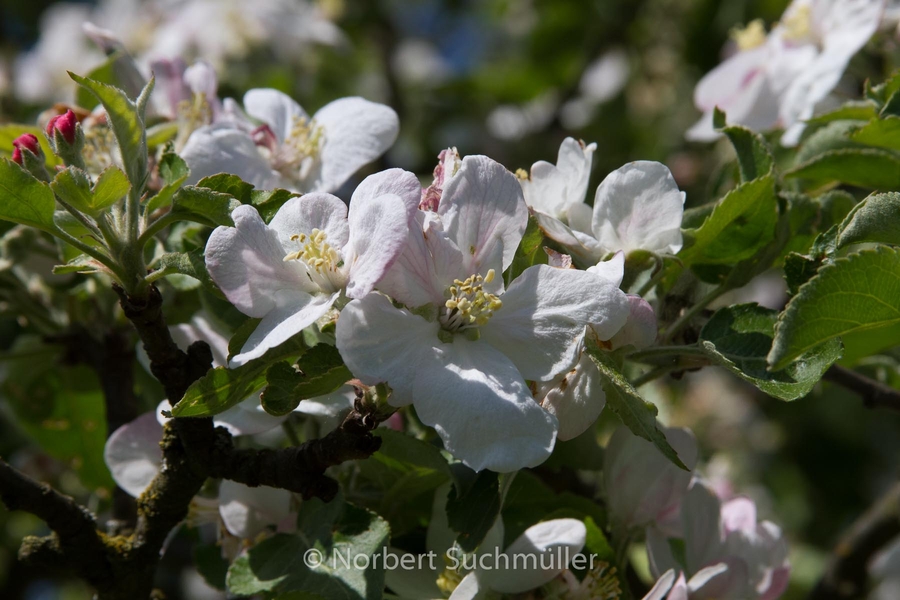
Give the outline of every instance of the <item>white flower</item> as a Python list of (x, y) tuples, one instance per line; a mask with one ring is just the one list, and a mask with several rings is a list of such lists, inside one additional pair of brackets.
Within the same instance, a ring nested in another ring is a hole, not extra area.
[[(604, 453), (603, 482), (611, 520), (628, 530), (652, 525), (662, 530), (674, 533), (679, 531), (678, 523), (682, 500), (685, 496), (692, 477), (691, 473), (676, 466), (650, 442), (632, 434), (626, 426), (620, 426), (613, 435)], [(667, 440), (685, 465), (692, 469), (697, 461), (697, 446), (693, 435), (686, 429), (668, 428), (662, 430)]]
[(683, 565), (673, 554), (666, 535), (653, 528), (647, 530), (647, 544), (651, 570), (656, 575), (669, 570), (682, 571), (691, 577), (686, 582), (690, 597), (696, 599), (713, 597), (740, 600), (773, 600), (779, 597), (787, 587), (790, 568), (787, 556), (787, 545), (778, 526), (768, 521), (757, 522), (756, 507), (750, 499), (739, 497), (723, 503), (703, 480), (694, 480), (681, 508), (681, 537), (684, 542)]
[(535, 163), (528, 178), (520, 178), (526, 201), (536, 211), (535, 216), (546, 235), (564, 246), (581, 262), (593, 264), (607, 255), (621, 250), (627, 254), (637, 250), (660, 254), (676, 254), (682, 247), (681, 225), (685, 193), (680, 191), (668, 168), (660, 163), (648, 161), (632, 162), (610, 173), (597, 188), (592, 211), (584, 202), (594, 145), (586, 146), (568, 137), (561, 146), (557, 166), (544, 162)]
[(191, 181), (222, 172), (232, 173), (259, 188), (270, 189), (278, 187), (303, 192), (333, 192), (360, 168), (381, 155), (392, 145), (399, 131), (398, 117), (391, 108), (356, 97), (344, 98), (329, 103), (311, 117), (292, 99), (279, 91), (270, 89), (252, 89), (244, 95), (244, 109), (249, 116), (262, 123), (258, 126), (236, 116), (193, 131), (181, 154), (191, 169)]
[(408, 308), (397, 309), (387, 297), (375, 293), (346, 305), (337, 324), (337, 345), (349, 369), (366, 384), (386, 382), (394, 389), (389, 401), (397, 407), (414, 403), (419, 419), (436, 429), (448, 450), (472, 468), (506, 472), (541, 463), (553, 448), (557, 422), (534, 401), (525, 380), (547, 381), (573, 366), (585, 325), (589, 322), (609, 337), (619, 330), (627, 318), (628, 304), (624, 294), (613, 285), (589, 273), (540, 265), (525, 270), (505, 292), (501, 273), (510, 265), (527, 223), (527, 211), (516, 177), (488, 157), (468, 156), (444, 190), (437, 213), (418, 211), (417, 218), (420, 228), (411, 230), (407, 249), (377, 287)]
[[(551, 381), (538, 385), (535, 396), (540, 399), (541, 405), (559, 420), (558, 440), (566, 441), (576, 437), (588, 429), (597, 419), (605, 406), (606, 399), (602, 384), (602, 376), (593, 359), (583, 350), (579, 359), (572, 370), (559, 376)], [(657, 334), (657, 324), (655, 314), (651, 306), (639, 296), (628, 294), (627, 298), (629, 303), (629, 316), (621, 329), (608, 339), (598, 338), (607, 343), (610, 351), (629, 345), (639, 349), (647, 347), (655, 341)], [(624, 253), (619, 251), (608, 261), (601, 262), (585, 271), (610, 282), (617, 287), (621, 284), (624, 272)]]
[(289, 200), (267, 225), (252, 206), (243, 205), (231, 213), (236, 227), (218, 227), (209, 238), (206, 249), (206, 263), (211, 276), (229, 300), (245, 314), (263, 320), (230, 364), (239, 365), (261, 356), (268, 350), (284, 342), (325, 315), (343, 291), (349, 298), (361, 298), (372, 290), (406, 245), (410, 216), (418, 205), (421, 189), (416, 176), (399, 169), (392, 169), (367, 177), (352, 194), (349, 215), (345, 203), (330, 194), (314, 193)]
[(710, 140), (718, 137), (712, 125), (713, 108), (718, 107), (727, 113), (729, 121), (759, 131), (780, 127), (786, 129), (781, 143), (795, 146), (804, 128), (803, 122), (814, 115), (816, 107), (837, 85), (851, 57), (864, 46), (878, 28), (885, 4), (884, 0), (794, 0), (767, 37), (761, 20), (754, 21), (745, 29), (734, 33), (739, 51), (709, 73), (698, 83), (694, 97), (696, 106), (705, 114), (687, 134), (689, 140)]

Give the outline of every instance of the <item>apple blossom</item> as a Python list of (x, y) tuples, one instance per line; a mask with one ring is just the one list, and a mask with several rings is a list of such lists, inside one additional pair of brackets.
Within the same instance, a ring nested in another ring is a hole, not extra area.
[(258, 357), (301, 331), (326, 314), (344, 292), (348, 298), (362, 298), (371, 291), (405, 247), (410, 216), (419, 204), (421, 188), (415, 175), (398, 169), (392, 169), (367, 177), (352, 195), (350, 209), (337, 197), (324, 193), (313, 193), (290, 200), (282, 206), (267, 226), (254, 207), (245, 205), (233, 210), (234, 227), (219, 226), (210, 237), (206, 249), (206, 263), (211, 276), (229, 300), (246, 315), (263, 319), (231, 364), (236, 366)]
[[(611, 520), (626, 531), (651, 525), (664, 531), (674, 533), (680, 531), (678, 524), (682, 501), (686, 494), (692, 477), (691, 473), (676, 466), (659, 451), (652, 443), (633, 434), (625, 426), (620, 426), (609, 441), (604, 456), (603, 483)], [(693, 469), (696, 463), (698, 450), (694, 437), (688, 429), (667, 428), (663, 430), (667, 440), (686, 467)]]
[(509, 266), (526, 227), (527, 209), (515, 177), (499, 164), (484, 156), (468, 156), (444, 190), (437, 213), (419, 211), (406, 249), (377, 287), (407, 308), (398, 308), (386, 297), (375, 293), (352, 301), (344, 308), (337, 325), (337, 345), (349, 369), (366, 384), (385, 382), (394, 390), (389, 400), (395, 406), (414, 404), (421, 421), (436, 428), (448, 450), (472, 468), (506, 472), (541, 463), (551, 452), (558, 423), (532, 399), (525, 380), (547, 381), (572, 367), (586, 323), (591, 323), (608, 338), (621, 328), (627, 318), (628, 304), (624, 294), (608, 282), (588, 273), (539, 265), (525, 270), (505, 291), (501, 273)]
[(718, 137), (712, 125), (713, 110), (717, 107), (725, 111), (730, 121), (760, 131), (780, 127), (786, 130), (782, 138), (783, 145), (796, 145), (803, 130), (805, 121), (814, 115), (816, 108), (837, 85), (851, 57), (864, 46), (878, 28), (885, 5), (884, 0), (794, 0), (785, 11), (780, 21), (767, 36), (763, 23), (758, 20), (734, 34), (739, 51), (708, 74), (697, 84), (694, 97), (695, 104), (705, 115), (687, 134), (688, 139), (704, 141)]
[(686, 582), (690, 598), (720, 598), (774, 600), (786, 590), (790, 568), (787, 556), (787, 545), (778, 526), (768, 521), (757, 522), (756, 505), (748, 498), (738, 497), (723, 503), (703, 480), (696, 479), (682, 502), (681, 513), (682, 533), (677, 536), (684, 540), (683, 564), (674, 555), (667, 535), (654, 528), (648, 528), (647, 544), (651, 570), (655, 575), (670, 570), (681, 570), (691, 577)]
[(182, 156), (191, 169), (191, 181), (222, 172), (233, 173), (257, 187), (267, 189), (278, 187), (303, 192), (333, 192), (359, 169), (381, 155), (393, 144), (399, 131), (398, 117), (391, 108), (358, 97), (344, 98), (329, 103), (311, 117), (291, 98), (279, 91), (270, 89), (252, 89), (245, 94), (243, 103), (246, 114), (260, 122), (258, 126), (244, 117), (236, 107), (232, 109), (232, 117), (194, 131), (183, 148)]

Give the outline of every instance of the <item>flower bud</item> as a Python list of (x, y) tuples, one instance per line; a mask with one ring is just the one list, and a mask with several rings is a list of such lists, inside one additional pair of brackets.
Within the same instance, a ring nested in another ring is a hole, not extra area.
[(70, 145), (74, 144), (76, 140), (77, 127), (78, 121), (73, 111), (70, 108), (66, 113), (53, 117), (47, 124), (46, 132), (49, 138), (54, 139), (56, 131), (59, 131), (63, 139)]
[(12, 160), (18, 164), (24, 166), (24, 157), (22, 151), (26, 150), (43, 161), (43, 154), (37, 137), (29, 133), (25, 133), (16, 138), (13, 142), (13, 147)]

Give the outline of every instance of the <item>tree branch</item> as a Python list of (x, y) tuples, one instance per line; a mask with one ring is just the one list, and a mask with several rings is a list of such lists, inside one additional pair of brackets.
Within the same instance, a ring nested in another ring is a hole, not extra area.
[(900, 391), (850, 369), (833, 364), (824, 374), (823, 379), (839, 385), (861, 396), (865, 405), (869, 408), (886, 408), (894, 410), (900, 410)]
[(872, 556), (900, 533), (900, 483), (897, 483), (872, 507), (858, 519), (842, 537), (835, 547), (825, 572), (809, 596), (809, 600), (849, 600), (863, 597), (868, 577), (867, 569), (868, 563)]

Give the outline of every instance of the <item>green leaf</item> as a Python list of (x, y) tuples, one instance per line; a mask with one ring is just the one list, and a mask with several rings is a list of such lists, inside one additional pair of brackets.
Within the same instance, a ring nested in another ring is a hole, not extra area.
[(248, 204), (252, 202), (252, 197), (253, 185), (245, 182), (235, 175), (224, 173), (213, 175), (201, 179), (196, 186), (204, 188), (217, 192), (230, 195), (243, 204)]
[(870, 100), (849, 101), (837, 109), (812, 118), (806, 122), (810, 125), (820, 125), (835, 121), (846, 121), (851, 120), (864, 121), (868, 121), (876, 117), (878, 113), (878, 108), (876, 104)]
[(255, 318), (248, 318), (236, 329), (229, 341), (228, 348), (228, 360), (230, 361), (235, 355), (239, 354), (244, 345), (261, 321), (261, 319)]
[(802, 145), (794, 158), (793, 164), (797, 165), (808, 161), (828, 151), (858, 147), (856, 143), (851, 140), (851, 136), (863, 123), (856, 121), (834, 121), (817, 130), (804, 140)]
[(222, 548), (216, 544), (204, 544), (195, 546), (194, 553), (194, 563), (198, 571), (207, 584), (217, 589), (222, 590), (226, 590), (226, 578), (229, 565), (227, 561), (222, 557)]
[(850, 148), (846, 149), (828, 151), (786, 172), (784, 177), (800, 179), (811, 189), (834, 183), (844, 183), (864, 188), (886, 190), (900, 188), (900, 155), (885, 150), (872, 148)]
[(122, 170), (112, 164), (102, 172), (93, 186), (93, 193), (92, 204), (88, 212), (95, 215), (105, 210), (123, 198), (129, 193), (131, 186), (127, 176)]
[(166, 183), (160, 191), (147, 202), (145, 212), (149, 214), (159, 209), (170, 205), (175, 194), (183, 184), (189, 175), (190, 171), (185, 161), (175, 153), (171, 152), (167, 152), (163, 154), (158, 167), (160, 176)]
[(79, 168), (70, 166), (59, 172), (50, 183), (50, 187), (57, 196), (65, 203), (83, 212), (88, 212), (92, 204), (92, 187), (90, 178), (87, 172)]
[(754, 256), (758, 249), (764, 246), (773, 239), (778, 216), (773, 177), (769, 175), (742, 184), (727, 194), (718, 204), (710, 215), (699, 228), (685, 231), (685, 246), (677, 255), (687, 265), (728, 265)]
[(762, 136), (744, 127), (735, 125), (726, 126), (725, 114), (716, 107), (714, 113), (714, 121), (716, 128), (727, 136), (731, 142), (737, 155), (742, 182), (750, 181), (766, 175), (773, 169), (774, 161), (770, 148)]
[[(177, 275), (189, 277), (205, 287), (220, 297), (225, 298), (210, 276), (206, 268), (203, 252), (200, 248), (189, 252), (175, 252), (163, 254), (154, 265), (155, 270), (151, 275), (153, 281), (162, 277), (171, 277)], [(183, 286), (179, 289), (192, 289), (192, 286)]]
[(853, 244), (867, 242), (881, 243), (893, 245), (900, 245), (900, 193), (894, 192), (871, 195), (857, 206), (841, 225), (837, 243), (838, 248)]
[(230, 214), (241, 203), (231, 195), (214, 191), (201, 186), (185, 186), (176, 192), (173, 199), (173, 213), (181, 216), (186, 219), (196, 221), (211, 226), (221, 225), (228, 226), (235, 226)]
[(461, 548), (466, 552), (471, 552), (481, 544), (500, 512), (501, 502), (498, 473), (485, 470), (478, 473), (471, 484), (461, 492), (454, 486), (451, 490), (447, 499), (446, 511), (450, 528), (459, 534), (457, 540)]
[(851, 139), (861, 144), (883, 148), (891, 150), (900, 151), (900, 117), (891, 115), (883, 119), (874, 119), (864, 126), (851, 134)]
[(206, 375), (193, 383), (186, 392), (184, 398), (173, 407), (173, 415), (179, 417), (203, 417), (218, 414), (242, 401), (252, 394), (262, 389), (266, 382), (265, 373), (271, 364), (301, 354), (304, 348), (301, 336), (297, 336), (277, 347), (271, 349), (263, 356), (233, 369), (217, 367), (208, 371)]
[(56, 205), (56, 199), (50, 186), (38, 180), (16, 164), (6, 159), (0, 159), (0, 219), (35, 227), (52, 233), (55, 229), (53, 218)]
[(352, 378), (352, 374), (345, 365), (341, 356), (336, 347), (326, 344), (318, 344), (302, 354), (297, 364), (297, 370), (285, 363), (279, 363), (271, 367), (267, 373), (268, 386), (261, 396), (261, 401), (264, 409), (271, 414), (281, 416), (288, 414), (296, 408), (302, 400), (332, 393)]
[(796, 359), (831, 339), (843, 335), (893, 326), (900, 323), (900, 251), (883, 246), (876, 249), (860, 251), (822, 267), (816, 276), (800, 288), (778, 320), (775, 339), (767, 361), (773, 369), (782, 369)]
[(671, 462), (683, 469), (688, 470), (669, 443), (660, 428), (656, 416), (658, 411), (655, 405), (643, 399), (614, 365), (611, 356), (601, 347), (594, 336), (587, 336), (585, 340), (585, 350), (593, 360), (602, 376), (602, 384), (606, 397), (607, 405), (634, 434), (653, 443)]
[(250, 204), (256, 207), (261, 216), (266, 223), (270, 221), (281, 207), (290, 199), (299, 196), (299, 194), (283, 189), (276, 189), (271, 191), (263, 190), (253, 190), (250, 194)]
[(534, 216), (529, 215), (527, 226), (521, 241), (517, 249), (512, 262), (507, 272), (507, 285), (526, 269), (537, 264), (546, 264), (548, 261), (548, 255), (542, 250), (544, 242), (544, 234)]
[[(325, 598), (337, 598), (359, 600), (381, 600), (384, 584), (384, 566), (383, 553), (388, 544), (389, 528), (386, 521), (374, 514), (347, 504), (330, 540), (308, 535), (303, 529), (296, 535), (279, 534), (264, 540), (236, 559), (228, 573), (227, 582), (230, 593), (241, 595), (251, 595), (266, 592), (275, 592), (279, 594), (303, 592)], [(304, 561), (305, 552), (313, 550), (318, 552), (323, 562), (318, 566), (310, 568)], [(331, 526), (320, 518), (318, 526)]]
[(824, 373), (841, 355), (841, 343), (834, 338), (810, 350), (782, 370), (772, 372), (768, 370), (767, 357), (772, 345), (778, 312), (753, 304), (743, 304), (723, 308), (717, 311), (702, 329), (699, 344), (713, 361), (771, 396), (788, 401), (805, 396), (821, 378)]
[(106, 109), (107, 115), (118, 144), (128, 178), (135, 190), (143, 190), (148, 174), (148, 160), (145, 128), (137, 107), (122, 90), (104, 83), (70, 73), (71, 78), (94, 95)]

